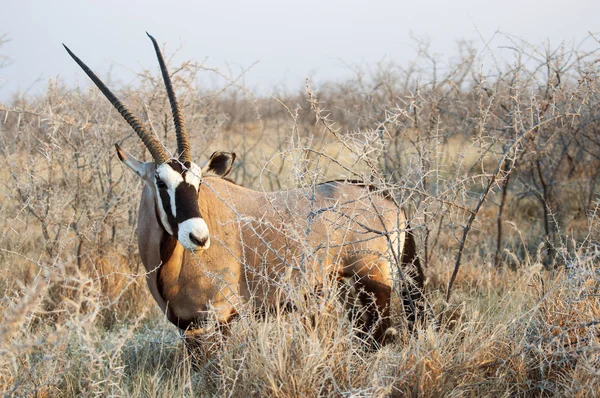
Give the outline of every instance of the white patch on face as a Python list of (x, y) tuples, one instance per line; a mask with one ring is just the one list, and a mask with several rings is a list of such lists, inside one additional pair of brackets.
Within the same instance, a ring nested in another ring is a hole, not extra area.
[(202, 171), (200, 167), (194, 163), (191, 163), (191, 166), (188, 171), (185, 175), (185, 181), (189, 184), (193, 186), (198, 190), (200, 183), (202, 179)]
[[(199, 250), (205, 250), (209, 248), (210, 242), (209, 231), (205, 221), (201, 218), (197, 217), (195, 218), (191, 218), (179, 224), (178, 231), (178, 241), (187, 249), (192, 251)], [(197, 243), (192, 241), (190, 235), (192, 235), (196, 241), (204, 242), (202, 246)]]
[(167, 216), (163, 208), (159, 204), (159, 212), (161, 221), (163, 226), (169, 235), (173, 236), (173, 232), (169, 223), (168, 220)]
[[(200, 167), (192, 162), (189, 170), (184, 173), (185, 177), (173, 169), (167, 164), (162, 164), (156, 168), (156, 176), (166, 185), (166, 189), (169, 196), (170, 205), (173, 218), (176, 218), (177, 213), (175, 192), (180, 183), (185, 182), (195, 187), (197, 192), (202, 179), (202, 172)], [(179, 224), (178, 239), (185, 248), (191, 250), (205, 249), (209, 247), (208, 230), (206, 224), (202, 218), (193, 218)], [(165, 211), (163, 206), (159, 205), (159, 215), (164, 228), (169, 234), (173, 236), (173, 231), (168, 221), (168, 216)], [(200, 246), (193, 242), (190, 237), (190, 232), (199, 241), (203, 241), (206, 236), (206, 243)], [(158, 193), (159, 189), (155, 179), (154, 185)], [(158, 194), (159, 203), (162, 200)]]
[[(162, 164), (156, 169), (156, 173), (160, 180), (164, 182), (167, 187), (167, 191), (170, 198), (170, 203), (172, 215), (175, 219), (177, 211), (176, 209), (175, 192), (179, 184), (183, 182), (183, 178), (181, 174), (172, 169), (168, 164)], [(161, 205), (161, 219), (164, 211)], [(156, 187), (158, 192), (158, 185), (157, 187)]]

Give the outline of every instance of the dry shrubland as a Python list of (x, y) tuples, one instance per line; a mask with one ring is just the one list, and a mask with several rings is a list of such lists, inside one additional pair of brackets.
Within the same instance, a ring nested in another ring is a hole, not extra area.
[[(342, 83), (307, 83), (305, 92), (260, 96), (240, 86), (238, 77), (192, 61), (170, 67), (191, 138), (193, 155), (200, 162), (217, 149), (235, 151), (238, 155), (231, 177), (242, 185), (266, 191), (312, 184), (334, 178), (363, 179), (390, 191), (409, 211), (427, 276), (426, 298), (435, 316), (409, 333), (397, 309), (393, 319), (400, 332), (398, 340), (375, 351), (364, 348), (335, 296), (293, 294), (303, 287), (287, 288), (297, 311), (268, 313), (263, 318), (244, 310), (226, 340), (212, 328), (188, 351), (180, 334), (161, 314), (147, 290), (136, 241), (137, 208), (142, 183), (116, 159), (115, 142), (142, 159), (149, 159), (140, 141), (95, 87), (83, 89), (52, 81), (44, 94), (32, 98), (17, 96), (0, 110), (0, 293), (0, 386), (5, 394), (20, 396), (130, 395), (155, 396), (461, 396), (466, 395), (597, 396), (600, 392), (600, 226), (600, 54), (561, 46), (554, 48), (515, 41), (513, 57), (508, 62), (494, 61), (487, 69), (480, 67), (482, 54), (465, 43), (449, 62), (431, 56), (422, 42), (415, 61), (404, 66), (384, 62)], [(115, 87), (117, 93), (169, 148), (175, 141), (168, 100), (157, 68), (141, 71), (135, 87)], [(205, 76), (217, 76), (223, 84), (211, 92), (198, 84)], [(454, 270), (456, 274), (450, 296), (447, 291)]]

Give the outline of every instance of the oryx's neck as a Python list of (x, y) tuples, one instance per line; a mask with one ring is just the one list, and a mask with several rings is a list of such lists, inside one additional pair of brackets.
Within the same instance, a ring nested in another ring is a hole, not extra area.
[(176, 296), (179, 290), (179, 278), (183, 262), (184, 252), (183, 248), (174, 237), (163, 231), (163, 236), (160, 245), (160, 251), (161, 263), (158, 270), (157, 283), (158, 294), (166, 301), (170, 301), (171, 298)]
[[(187, 309), (198, 309), (188, 304), (190, 293), (187, 289), (191, 289), (192, 285), (201, 285), (200, 280), (212, 280), (210, 274), (213, 270), (222, 268), (222, 263), (236, 248), (238, 236), (236, 223), (231, 221), (235, 217), (233, 196), (246, 189), (223, 180), (208, 177), (206, 183), (201, 185), (199, 197), (199, 208), (209, 227), (213, 243), (209, 249), (193, 253), (186, 251), (176, 238), (170, 235), (163, 227), (156, 206), (158, 205), (152, 189), (145, 186), (142, 196), (139, 210), (138, 233), (138, 242), (140, 254), (147, 271), (148, 284), (154, 297), (171, 322), (183, 328), (194, 320), (194, 312)], [(206, 286), (203, 287), (207, 297), (195, 291), (193, 296), (200, 302), (219, 295)], [(236, 283), (232, 280), (228, 283)]]

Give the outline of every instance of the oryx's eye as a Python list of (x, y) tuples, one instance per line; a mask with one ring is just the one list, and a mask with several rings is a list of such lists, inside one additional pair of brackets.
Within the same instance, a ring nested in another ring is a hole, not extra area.
[(156, 184), (159, 189), (163, 189), (167, 188), (167, 186), (164, 181), (160, 180), (157, 176), (156, 180)]

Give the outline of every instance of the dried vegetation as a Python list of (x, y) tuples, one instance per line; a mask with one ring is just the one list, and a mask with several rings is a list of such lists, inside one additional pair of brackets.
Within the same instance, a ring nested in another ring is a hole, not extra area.
[[(170, 66), (198, 161), (220, 148), (239, 154), (231, 178), (246, 186), (268, 190), (311, 184), (331, 178), (360, 178), (385, 188), (410, 210), (428, 280), (426, 297), (439, 322), (419, 325), (412, 335), (405, 330), (401, 313), (394, 314), (399, 340), (376, 351), (364, 349), (340, 305), (332, 296), (294, 294), (298, 287), (285, 289), (297, 306), (295, 313), (268, 313), (264, 319), (244, 311), (226, 341), (209, 329), (190, 356), (177, 330), (160, 314), (146, 288), (135, 236), (140, 182), (118, 162), (113, 147), (116, 142), (140, 158), (149, 158), (138, 139), (96, 88), (67, 87), (51, 81), (46, 94), (33, 98), (16, 97), (0, 110), (0, 319), (0, 389), (9, 396), (133, 395), (152, 396), (491, 396), (597, 396), (600, 392), (600, 241), (599, 237), (600, 135), (600, 63), (598, 53), (517, 43), (510, 62), (495, 61), (487, 71), (479, 67), (482, 55), (466, 44), (460, 46), (459, 56), (447, 62), (431, 57), (423, 43), (414, 62), (405, 66), (383, 63), (344, 82), (310, 87), (301, 93), (258, 97), (237, 84), (238, 78), (192, 62)], [(166, 145), (175, 143), (168, 103), (157, 68), (140, 72), (137, 87), (120, 87), (118, 93)], [(215, 75), (224, 83), (214, 92), (199, 86), (197, 78)], [(454, 272), (452, 295), (446, 290)]]

